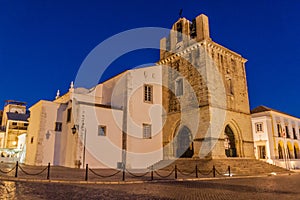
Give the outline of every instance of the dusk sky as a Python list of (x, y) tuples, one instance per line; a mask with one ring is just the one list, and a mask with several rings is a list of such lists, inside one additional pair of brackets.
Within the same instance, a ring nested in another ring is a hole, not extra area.
[[(86, 1), (72, 0), (0, 0), (0, 58), (1, 76), (0, 80), (1, 88), (0, 102), (1, 108), (5, 100), (11, 99), (28, 102), (29, 107), (41, 99), (53, 100), (58, 89), (63, 93), (67, 92), (71, 81), (75, 79), (78, 70), (85, 58), (93, 48), (106, 39), (125, 30), (142, 27), (158, 27), (171, 28), (172, 24), (177, 21), (179, 10), (183, 8), (183, 16), (190, 20), (203, 13), (209, 16), (211, 36), (214, 41), (240, 54), (248, 60), (246, 65), (250, 104), (251, 108), (263, 105), (300, 117), (300, 96), (299, 92), (300, 80), (300, 1), (294, 0), (254, 0), (250, 1), (230, 0), (184, 0), (120, 1), (100, 1), (92, 0)], [(111, 65), (104, 77), (108, 78), (128, 69), (147, 63), (154, 63), (159, 60), (159, 52), (155, 50), (140, 50), (123, 56)]]

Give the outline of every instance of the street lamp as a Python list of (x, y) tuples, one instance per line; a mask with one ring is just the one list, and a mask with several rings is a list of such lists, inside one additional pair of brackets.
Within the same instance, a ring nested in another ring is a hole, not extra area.
[[(85, 156), (86, 152), (85, 154), (86, 150), (86, 129), (84, 126), (84, 138), (83, 153), (83, 168), (85, 165), (85, 160), (86, 154)], [(77, 125), (73, 124), (75, 125), (70, 129), (72, 130), (72, 134), (75, 135), (77, 131), (78, 125)]]

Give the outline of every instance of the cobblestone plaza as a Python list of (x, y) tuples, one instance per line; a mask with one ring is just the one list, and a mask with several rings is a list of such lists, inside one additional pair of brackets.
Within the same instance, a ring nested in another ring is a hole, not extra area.
[(212, 200), (231, 199), (262, 199), (266, 200), (271, 199), (300, 199), (300, 193), (297, 189), (300, 182), (300, 173), (294, 173), (290, 175), (269, 176), (246, 178), (214, 179), (210, 180), (188, 181), (171, 181), (146, 183), (124, 184), (103, 184), (99, 185), (93, 184), (70, 184), (50, 183), (7, 181), (1, 181), (0, 189), (1, 199), (88, 199), (208, 199)]

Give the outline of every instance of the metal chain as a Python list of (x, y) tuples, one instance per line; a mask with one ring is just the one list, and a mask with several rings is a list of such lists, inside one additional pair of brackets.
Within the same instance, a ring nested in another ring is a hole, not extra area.
[(225, 172), (224, 174), (219, 172), (216, 168), (215, 170), (218, 175), (220, 175), (224, 176)]
[(46, 167), (41, 171), (37, 173), (29, 173), (24, 170), (21, 166), (17, 166), (19, 167), (21, 171), (27, 175), (32, 175), (33, 176), (42, 174), (47, 168), (48, 170), (48, 166)]
[(97, 173), (93, 170), (90, 168), (89, 169), (93, 174), (102, 178), (107, 178), (112, 177), (120, 173), (122, 171), (117, 171), (116, 173), (109, 175), (101, 175)]
[(185, 176), (190, 176), (190, 175), (195, 173), (196, 171), (196, 170), (195, 168), (192, 172), (188, 172), (186, 173), (182, 171), (177, 168), (177, 171), (181, 174)]
[(198, 172), (202, 175), (206, 176), (212, 173), (214, 171), (212, 170), (208, 171), (210, 172), (204, 173), (206, 172), (201, 172), (199, 169)]
[(138, 178), (146, 176), (149, 172), (147, 172), (141, 175), (136, 175), (130, 172), (130, 171), (126, 169), (126, 172), (130, 175), (134, 177), (137, 177)]
[(15, 170), (16, 167), (14, 167), (8, 171), (4, 171), (0, 169), (0, 172), (6, 174), (10, 173), (11, 171)]
[(153, 172), (161, 178), (167, 178), (171, 176), (175, 170), (174, 168), (167, 176), (160, 175), (157, 171), (155, 171)]

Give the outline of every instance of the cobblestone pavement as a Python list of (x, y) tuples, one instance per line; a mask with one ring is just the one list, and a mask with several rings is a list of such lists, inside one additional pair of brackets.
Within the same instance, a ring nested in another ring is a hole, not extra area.
[(117, 184), (113, 185), (103, 184), (99, 185), (85, 184), (76, 184), (44, 183), (26, 182), (0, 181), (0, 191), (1, 199), (131, 199), (207, 199), (212, 200), (235, 199), (258, 199), (269, 200), (279, 199), (300, 200), (300, 192), (299, 188), (300, 182), (300, 173), (295, 173), (291, 175), (268, 176), (256, 178), (235, 178), (215, 180), (189, 181), (179, 181), (157, 182), (129, 184)]

